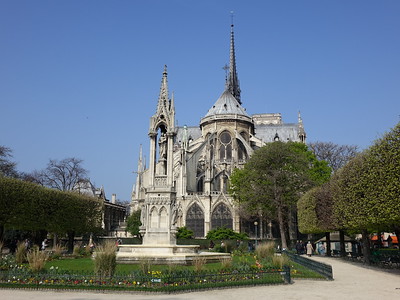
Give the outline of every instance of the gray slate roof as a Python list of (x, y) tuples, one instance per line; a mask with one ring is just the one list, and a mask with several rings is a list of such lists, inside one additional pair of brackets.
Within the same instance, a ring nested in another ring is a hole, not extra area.
[(215, 103), (209, 110), (207, 113), (204, 118), (215, 115), (240, 115), (245, 116), (250, 118), (250, 116), (234, 97), (228, 90), (225, 90), (219, 98)]
[(270, 124), (255, 124), (255, 136), (260, 139), (264, 142), (273, 142), (276, 134), (279, 136), (279, 140), (284, 142), (289, 141), (300, 141), (299, 136), (299, 128), (298, 124), (290, 123), (285, 124), (276, 124), (278, 125)]
[[(192, 127), (187, 126), (187, 135), (189, 139), (196, 140), (201, 137), (202, 131), (201, 133), (201, 129), (197, 126), (197, 127), (192, 126)], [(176, 136), (176, 142), (181, 142), (182, 140), (184, 129), (184, 127), (177, 127)]]

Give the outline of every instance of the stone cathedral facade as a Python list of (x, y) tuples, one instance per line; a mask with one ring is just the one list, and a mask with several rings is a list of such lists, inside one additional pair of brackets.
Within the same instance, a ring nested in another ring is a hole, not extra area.
[(139, 158), (136, 182), (132, 194), (132, 210), (142, 210), (142, 223), (147, 222), (152, 229), (147, 229), (154, 233), (166, 223), (174, 224), (176, 228), (184, 226), (194, 231), (196, 237), (203, 238), (209, 230), (224, 226), (240, 232), (245, 232), (254, 237), (254, 221), (258, 221), (259, 231), (258, 237), (271, 238), (275, 235), (270, 221), (253, 218), (241, 218), (234, 201), (227, 191), (230, 174), (234, 168), (241, 168), (255, 150), (270, 142), (278, 140), (285, 141), (295, 141), (305, 143), (306, 135), (301, 117), (299, 112), (297, 123), (284, 123), (280, 113), (264, 113), (249, 115), (246, 111), (242, 102), (236, 64), (233, 24), (231, 25), (230, 38), (230, 57), (229, 70), (225, 86), (221, 87), (222, 93), (208, 110), (199, 123), (194, 126), (175, 127), (175, 105), (173, 96), (169, 98), (167, 75), (167, 67), (163, 72), (156, 113), (150, 119), (149, 137), (150, 141), (149, 167), (146, 168), (141, 148)]

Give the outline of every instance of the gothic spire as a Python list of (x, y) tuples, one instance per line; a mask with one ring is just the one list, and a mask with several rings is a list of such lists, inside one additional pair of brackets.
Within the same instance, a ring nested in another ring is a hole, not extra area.
[(240, 95), (241, 91), (239, 86), (239, 82), (236, 69), (235, 47), (234, 46), (234, 27), (233, 22), (232, 20), (231, 28), (230, 49), (230, 58), (229, 73), (227, 83), (227, 88), (240, 104), (242, 104)]
[(137, 171), (137, 175), (135, 187), (134, 186), (135, 197), (137, 200), (140, 196), (140, 190), (142, 186), (142, 175), (145, 169), (145, 167), (143, 163), (142, 144), (140, 144), (139, 159), (138, 158)]
[(163, 111), (164, 108), (168, 108), (168, 91), (167, 72), (167, 66), (165, 65), (162, 79), (160, 91), (157, 108), (157, 112), (159, 112)]

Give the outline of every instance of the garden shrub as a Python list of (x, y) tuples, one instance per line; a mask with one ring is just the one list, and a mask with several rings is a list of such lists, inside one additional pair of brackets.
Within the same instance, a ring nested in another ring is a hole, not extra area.
[(80, 256), (80, 247), (77, 245), (75, 245), (73, 249), (73, 256), (77, 257)]
[(49, 257), (48, 253), (45, 251), (40, 251), (38, 247), (35, 247), (27, 253), (27, 259), (29, 264), (29, 268), (34, 272), (39, 272), (43, 270), (45, 266), (45, 264)]
[(236, 232), (229, 228), (223, 227), (218, 227), (218, 228), (211, 230), (207, 233), (206, 238), (210, 240), (246, 240), (249, 238), (248, 237), (246, 233), (240, 233)]
[(111, 241), (107, 241), (102, 245), (98, 247), (97, 247), (95, 255), (95, 271), (98, 275), (103, 276), (110, 276), (110, 277), (114, 275), (116, 267), (116, 251), (117, 249), (115, 244)]
[(258, 244), (255, 250), (255, 254), (261, 259), (263, 259), (269, 257), (273, 257), (275, 253), (275, 246), (274, 242), (263, 242), (265, 243)]
[(184, 227), (179, 227), (176, 234), (176, 238), (179, 239), (192, 239), (194, 234), (194, 232), (186, 227), (187, 226), (182, 226)]
[(238, 259), (234, 264), (234, 268), (238, 269), (240, 271), (249, 271), (251, 268), (251, 264), (252, 264), (250, 260), (248, 255), (240, 255)]
[(285, 255), (276, 255), (272, 257), (272, 265), (277, 268), (282, 269), (285, 264), (286, 266), (289, 262), (289, 258)]
[(26, 259), (27, 251), (24, 242), (19, 242), (17, 246), (17, 248), (15, 254), (15, 259), (17, 264), (21, 264), (25, 263), (27, 258)]
[(60, 258), (64, 249), (60, 244), (56, 244), (53, 248), (52, 250), (51, 259), (56, 259)]
[(141, 260), (140, 261), (140, 266), (141, 272), (145, 275), (147, 275), (151, 270), (152, 262), (151, 264), (151, 259), (149, 258), (145, 258)]
[(231, 258), (222, 258), (224, 259), (220, 259), (221, 267), (223, 269), (228, 269), (232, 268), (233, 263)]
[(196, 272), (202, 271), (207, 260), (205, 259), (207, 258), (201, 257), (197, 257), (193, 259), (193, 263), (194, 269)]
[(17, 266), (14, 255), (10, 254), (6, 254), (8, 255), (4, 255), (0, 256), (0, 270), (2, 271), (11, 269), (16, 267)]

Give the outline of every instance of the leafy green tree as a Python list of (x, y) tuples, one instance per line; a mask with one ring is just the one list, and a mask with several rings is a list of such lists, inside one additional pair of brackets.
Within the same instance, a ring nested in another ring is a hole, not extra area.
[(24, 200), (17, 196), (23, 193), (22, 188), (19, 187), (19, 181), (16, 179), (4, 177), (0, 176), (0, 208), (1, 206), (0, 213), (0, 241), (2, 241), (4, 235), (5, 227), (12, 222), (13, 217), (17, 212), (18, 201)]
[(365, 261), (369, 264), (370, 259), (369, 252), (370, 252), (368, 231), (372, 226), (375, 213), (371, 206), (372, 203), (368, 201), (366, 193), (367, 189), (368, 181), (366, 177), (369, 168), (368, 161), (368, 152), (365, 151), (354, 158), (336, 173), (334, 195), (334, 210), (340, 227), (352, 230), (357, 230), (362, 232), (363, 240), (363, 252)]
[(298, 223), (299, 231), (303, 233), (320, 233), (325, 232), (325, 234), (327, 245), (327, 255), (330, 256), (331, 249), (330, 240), (330, 232), (339, 229), (338, 223), (334, 213), (333, 206), (334, 207), (332, 186), (334, 182), (331, 178), (331, 180), (306, 192), (300, 199), (297, 204), (298, 214)]
[(211, 230), (207, 233), (206, 238), (210, 240), (247, 240), (248, 238), (247, 234), (243, 233), (240, 233), (236, 232), (229, 228), (224, 227), (220, 227), (215, 229)]
[(307, 146), (303, 144), (291, 142), (286, 143), (280, 142), (273, 142), (266, 145), (254, 152), (252, 156), (242, 169), (235, 169), (230, 178), (230, 192), (237, 201), (240, 206), (245, 205), (247, 209), (254, 213), (277, 221), (279, 227), (283, 249), (288, 247), (286, 235), (287, 225), (290, 211), (294, 208), (301, 194), (305, 192), (310, 188), (324, 182), (329, 178), (331, 171), (326, 162), (318, 161), (311, 151), (307, 150)]
[[(83, 160), (75, 158), (66, 158), (59, 161), (52, 158), (45, 169), (41, 171), (35, 171), (30, 174), (25, 174), (23, 179), (51, 188), (62, 191), (69, 191), (76, 190), (79, 194), (80, 182), (87, 180), (88, 171), (82, 167)], [(73, 250), (73, 246), (76, 230), (71, 228), (67, 233), (68, 237), (68, 249), (71, 253)], [(74, 219), (77, 216), (72, 214), (69, 216)], [(71, 222), (72, 225), (75, 222)]]
[(378, 140), (368, 149), (351, 161), (341, 170), (338, 182), (339, 184), (335, 197), (336, 212), (345, 228), (362, 231), (363, 235), (364, 255), (367, 261), (369, 260), (368, 254), (369, 232), (395, 231), (398, 238), (400, 233), (398, 229), (400, 222), (400, 184), (399, 180), (400, 168), (400, 122), (388, 133)]
[(182, 226), (184, 227), (179, 227), (176, 234), (176, 238), (179, 239), (192, 239), (194, 234), (194, 232), (186, 227), (187, 226)]
[[(370, 260), (369, 232), (394, 231), (397, 237), (400, 237), (400, 185), (399, 177), (400, 171), (400, 122), (392, 130), (376, 141), (371, 147), (355, 156), (334, 174), (328, 183), (304, 195), (298, 205), (300, 218), (300, 228), (306, 231), (329, 230), (349, 230), (355, 232), (361, 232), (363, 237), (363, 253), (367, 264)], [(305, 224), (307, 217), (311, 220), (309, 224)], [(312, 226), (316, 224), (316, 228)]]
[(388, 231), (397, 230), (400, 225), (400, 182), (399, 178), (400, 170), (400, 123), (389, 132), (379, 139), (369, 148), (367, 160), (368, 165), (365, 176), (367, 183), (367, 187), (365, 192), (367, 200), (371, 203), (371, 207), (374, 211), (374, 219), (371, 218), (371, 223), (380, 227)]
[(301, 233), (317, 233), (322, 231), (319, 226), (319, 222), (316, 211), (317, 201), (317, 195), (319, 187), (314, 187), (314, 188), (306, 192), (299, 200), (297, 204), (298, 211), (297, 216), (298, 214), (298, 228)]
[(63, 234), (72, 231), (79, 233), (93, 232), (101, 226), (101, 222), (103, 206), (103, 202), (99, 199), (83, 195), (73, 192), (63, 192), (47, 188), (28, 182), (12, 178), (0, 177), (0, 204), (2, 208), (0, 211), (0, 229), (3, 233), (5, 227), (11, 227), (17, 229), (39, 231), (43, 230)]
[(141, 216), (141, 211), (139, 210), (135, 211), (127, 218), (127, 230), (132, 236), (136, 236), (141, 239), (142, 238), (140, 232), (140, 227), (142, 224), (140, 220)]

